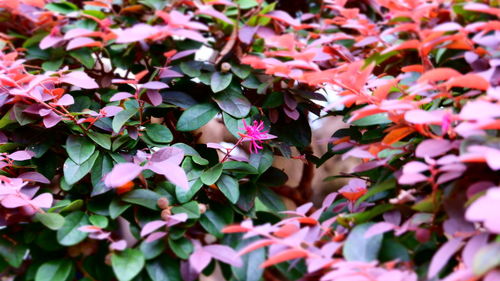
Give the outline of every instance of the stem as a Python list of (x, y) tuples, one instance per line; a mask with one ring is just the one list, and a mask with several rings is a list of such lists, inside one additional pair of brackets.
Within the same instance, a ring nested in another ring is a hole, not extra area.
[(227, 150), (226, 154), (220, 163), (223, 163), (228, 160), (231, 152), (242, 142), (244, 138), (240, 138), (232, 148), (228, 149)]

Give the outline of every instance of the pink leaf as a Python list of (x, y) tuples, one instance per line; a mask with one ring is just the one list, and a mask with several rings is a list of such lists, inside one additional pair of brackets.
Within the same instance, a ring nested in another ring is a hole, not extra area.
[(52, 194), (48, 193), (44, 193), (40, 195), (31, 200), (31, 204), (40, 208), (49, 208), (52, 206), (53, 198)]
[(206, 251), (202, 248), (199, 248), (194, 251), (189, 257), (189, 263), (191, 267), (199, 273), (209, 264), (212, 258), (212, 256)]
[(398, 182), (401, 184), (406, 184), (411, 185), (419, 182), (426, 181), (429, 179), (424, 175), (417, 173), (413, 174), (402, 174), (400, 178), (399, 176)]
[(100, 110), (103, 112), (105, 117), (110, 117), (114, 116), (118, 113), (124, 110), (122, 109), (124, 108), (117, 106), (106, 106)]
[(156, 173), (164, 175), (169, 181), (179, 186), (185, 190), (189, 190), (189, 186), (187, 177), (184, 170), (182, 168), (167, 161), (162, 162), (157, 162), (159, 163), (151, 162), (147, 167)]
[(380, 222), (370, 226), (366, 232), (365, 231), (364, 238), (367, 239), (368, 239), (372, 237), (373, 236), (381, 234), (391, 230), (394, 230), (396, 226), (391, 223), (385, 222)]
[(94, 31), (88, 29), (80, 28), (73, 28), (75, 29), (71, 29), (65, 33), (64, 38), (66, 40), (72, 39), (77, 37), (86, 36), (90, 34), (94, 33)]
[(141, 173), (143, 168), (137, 164), (131, 163), (120, 163), (115, 165), (111, 172), (106, 175), (105, 180), (105, 185), (112, 187), (119, 187), (130, 181), (134, 179)]
[(143, 237), (166, 225), (167, 223), (166, 221), (160, 220), (156, 220), (154, 221), (148, 222), (148, 223), (144, 225), (140, 233), (140, 236)]
[(434, 157), (438, 156), (447, 152), (453, 148), (450, 142), (450, 141), (442, 139), (427, 139), (429, 140), (425, 140), (419, 144), (416, 150), (415, 155), (422, 158), (427, 157)]
[(180, 165), (184, 157), (184, 152), (182, 149), (175, 147), (165, 147), (155, 152), (152, 156), (150, 160), (152, 162), (162, 162), (167, 161), (171, 163), (176, 165)]
[(56, 104), (59, 106), (66, 106), (74, 104), (74, 100), (72, 96), (68, 94), (65, 94), (58, 100)]
[(481, 247), (485, 246), (488, 243), (489, 235), (488, 233), (482, 233), (480, 234), (475, 236), (470, 239), (465, 246), (462, 252), (462, 258), (465, 264), (468, 268), (472, 268), (473, 264), (474, 257)]
[(121, 240), (114, 242), (110, 244), (110, 248), (114, 250), (122, 251), (123, 250), (127, 247), (127, 244), (125, 240)]
[(168, 225), (169, 227), (183, 222), (187, 221), (188, 217), (189, 216), (185, 213), (181, 213), (173, 215), (172, 215), (168, 217), (167, 227)]
[(205, 246), (203, 249), (209, 253), (214, 258), (225, 263), (238, 267), (242, 266), (242, 261), (240, 257), (238, 255), (236, 251), (229, 247), (224, 245), (208, 245), (210, 246)]
[(473, 120), (490, 119), (500, 117), (500, 105), (489, 102), (482, 100), (467, 102), (460, 112), (460, 118), (467, 120)]
[(153, 233), (146, 238), (145, 241), (149, 243), (157, 240), (162, 238), (162, 237), (166, 236), (167, 233), (165, 232), (155, 232)]
[(17, 208), (23, 206), (29, 205), (30, 203), (28, 199), (21, 197), (17, 195), (7, 195), (7, 196), (3, 198), (1, 202), (4, 207), (9, 208)]
[(256, 33), (259, 27), (259, 26), (252, 27), (250, 26), (244, 25), (238, 32), (238, 37), (240, 41), (248, 45), (249, 43), (250, 45), (252, 41), (254, 36)]
[(415, 110), (411, 110), (405, 113), (405, 120), (412, 123), (417, 124), (440, 124), (443, 120), (444, 115), (448, 113), (445, 111), (438, 111), (440, 110), (434, 111)]
[(233, 24), (232, 20), (229, 18), (224, 14), (214, 9), (213, 7), (209, 6), (204, 6), (200, 8), (199, 8), (196, 14), (201, 14), (210, 16), (225, 22), (231, 25)]
[(301, 23), (297, 20), (293, 18), (287, 13), (283, 11), (277, 10), (275, 11), (273, 11), (265, 15), (264, 16), (272, 18), (276, 20), (281, 21), (288, 24), (288, 25), (295, 26), (299, 26), (300, 24)]
[(65, 74), (60, 80), (61, 82), (68, 83), (81, 88), (86, 89), (94, 89), (99, 87), (99, 86), (95, 81), (94, 79), (88, 76), (85, 72), (81, 71), (75, 71)]
[(430, 279), (437, 275), (443, 267), (447, 264), (450, 259), (458, 250), (462, 245), (462, 238), (453, 238), (442, 245), (438, 251), (434, 255), (431, 261), (428, 272), (428, 278)]
[(129, 28), (122, 30), (112, 30), (117, 34), (118, 38), (116, 39), (116, 43), (130, 43), (140, 41), (158, 33), (159, 31), (157, 28), (150, 25), (140, 23), (142, 24), (137, 24)]
[(429, 170), (429, 166), (421, 162), (417, 161), (413, 161), (409, 162), (403, 166), (403, 173), (418, 173), (423, 172)]
[(132, 97), (133, 97), (133, 95), (127, 92), (119, 92), (115, 94), (110, 98), (110, 100), (111, 102), (116, 101), (118, 101)]
[(80, 37), (78, 38), (72, 39), (68, 44), (66, 48), (67, 51), (83, 47), (87, 46), (97, 41), (87, 37)]
[(54, 46), (64, 40), (62, 36), (58, 36), (50, 35), (49, 33), (49, 35), (45, 37), (41, 40), (39, 46), (41, 50), (46, 49)]
[(22, 151), (17, 151), (6, 156), (9, 158), (16, 161), (22, 161), (31, 159), (35, 154), (31, 151), (27, 151), (26, 150)]

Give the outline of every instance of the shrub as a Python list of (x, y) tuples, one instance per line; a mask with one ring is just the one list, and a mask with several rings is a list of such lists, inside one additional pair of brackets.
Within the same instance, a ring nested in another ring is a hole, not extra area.
[[(211, 275), (217, 264), (226, 280), (480, 280), (498, 280), (498, 220), (500, 152), (499, 138), (500, 94), (498, 65), (500, 21), (497, 1), (355, 1), (339, 0), (305, 1), (295, 8), (261, 0), (167, 1), (74, 1), (14, 0), (0, 2), (1, 27), (0, 114), (1, 223), (0, 250), (2, 274), (20, 280), (196, 280), (200, 274)], [(275, 154), (318, 167), (336, 154), (363, 160), (350, 174), (334, 175), (327, 179), (350, 178), (347, 185), (327, 196), (319, 207), (307, 202), (311, 193), (307, 184), (294, 189), (284, 186), (288, 175), (272, 166)], [(310, 116), (343, 116), (349, 127), (332, 133), (327, 154), (317, 158), (311, 152)], [(237, 142), (228, 147), (218, 143), (200, 143), (198, 130), (218, 115)], [(298, 206), (295, 211), (287, 210), (279, 195), (291, 198)], [(333, 102), (326, 101), (333, 93), (339, 98)]]

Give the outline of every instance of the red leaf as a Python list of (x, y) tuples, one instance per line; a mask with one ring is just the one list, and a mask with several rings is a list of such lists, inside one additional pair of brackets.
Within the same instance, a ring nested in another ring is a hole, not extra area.
[(275, 241), (267, 239), (265, 240), (259, 240), (252, 243), (247, 246), (238, 252), (239, 257), (240, 256), (258, 249), (263, 247), (271, 245), (275, 243)]
[(448, 82), (444, 83), (447, 87), (451, 88), (452, 87), (459, 87), (475, 89), (483, 90), (487, 90), (490, 86), (489, 82), (487, 80), (480, 76), (476, 74), (467, 74), (460, 77), (457, 77), (449, 80)]
[(418, 82), (434, 82), (442, 80), (447, 80), (451, 78), (463, 76), (459, 72), (454, 69), (450, 68), (437, 68), (428, 71), (423, 74), (418, 80)]
[(260, 265), (261, 268), (265, 268), (273, 265), (279, 263), (289, 260), (306, 257), (309, 256), (307, 252), (303, 250), (298, 250), (293, 249), (289, 250), (286, 250), (270, 258)]
[(243, 227), (239, 225), (230, 225), (232, 226), (228, 226), (222, 229), (222, 233), (234, 233), (247, 232), (250, 230), (247, 228)]

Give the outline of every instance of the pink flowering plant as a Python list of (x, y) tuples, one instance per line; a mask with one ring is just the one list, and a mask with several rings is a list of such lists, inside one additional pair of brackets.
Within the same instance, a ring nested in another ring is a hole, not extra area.
[[(500, 210), (500, 9), (496, 0), (369, 0), (266, 0), (137, 0), (0, 0), (0, 277), (7, 280), (62, 281), (74, 280), (169, 281), (220, 280), (253, 281), (265, 280), (416, 281), (500, 280), (500, 225), (497, 215)], [(332, 115), (344, 120), (327, 140), (316, 140), (310, 122), (330, 122)], [(331, 189), (321, 190), (313, 184), (314, 171), (326, 170)], [(335, 173), (321, 165), (342, 165), (350, 161), (357, 163), (346, 171)], [(299, 168), (295, 170), (283, 168), (283, 163)], [(326, 152), (317, 147), (327, 141)], [(299, 184), (289, 183), (298, 176)]]

